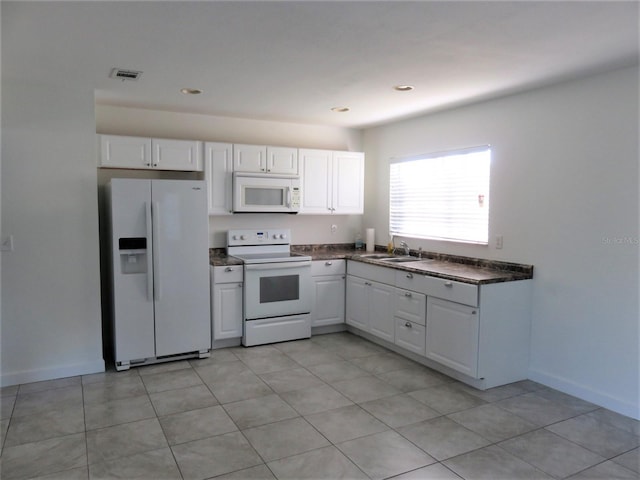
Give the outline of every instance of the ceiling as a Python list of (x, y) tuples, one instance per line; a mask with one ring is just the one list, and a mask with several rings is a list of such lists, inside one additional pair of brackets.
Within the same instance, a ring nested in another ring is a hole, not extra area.
[[(96, 103), (237, 117), (361, 128), (520, 91), (623, 66), (638, 64), (638, 2), (526, 1), (493, 2), (477, 1), (368, 2), (309, 1), (249, 2), (182, 1), (168, 2), (2, 2), (3, 45), (18, 35), (22, 42), (7, 49), (15, 69), (1, 72), (6, 76), (34, 76), (60, 82), (68, 81), (70, 75), (95, 89)], [(109, 79), (112, 67), (140, 70), (144, 73), (137, 82)], [(182, 87), (200, 88), (203, 94), (190, 96), (180, 94)], [(412, 92), (396, 92), (392, 87), (403, 83), (416, 87)], [(329, 109), (346, 105), (351, 111), (339, 114)]]

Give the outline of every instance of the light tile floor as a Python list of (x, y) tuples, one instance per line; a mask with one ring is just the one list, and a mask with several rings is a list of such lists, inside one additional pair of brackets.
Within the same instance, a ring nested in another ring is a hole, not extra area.
[(1, 388), (0, 476), (3, 480), (35, 478), (60, 479), (314, 479), (548, 479), (639, 479), (640, 422), (529, 381), (525, 381), (481, 392), (349, 333), (316, 336), (311, 339), (249, 348), (240, 347), (214, 351), (209, 359), (175, 362), (133, 369)]

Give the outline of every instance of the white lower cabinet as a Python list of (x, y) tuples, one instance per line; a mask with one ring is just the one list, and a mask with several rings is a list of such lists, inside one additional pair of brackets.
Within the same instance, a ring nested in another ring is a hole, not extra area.
[(360, 263), (350, 262), (348, 266), (347, 287), (346, 323), (390, 342), (394, 341), (394, 330), (395, 290), (393, 286), (383, 282), (387, 280), (393, 282), (393, 270), (385, 268)]
[(478, 375), (479, 316), (478, 308), (464, 305), (433, 297), (427, 297), (427, 316), (426, 357), (476, 379)]
[(353, 261), (348, 261), (347, 269), (346, 323), (385, 340), (424, 358), (424, 363), (478, 388), (484, 389), (526, 379), (528, 373), (531, 303), (531, 280), (524, 280), (477, 285)]
[(344, 323), (345, 319), (345, 277), (346, 269), (345, 260), (331, 260), (329, 261), (316, 261), (312, 262), (312, 281), (313, 279), (311, 322), (312, 327), (332, 325)]
[(213, 341), (225, 339), (242, 337), (243, 331), (243, 270), (242, 266), (219, 266), (215, 267), (210, 267), (212, 292), (211, 299)]
[(368, 303), (369, 309), (369, 323), (370, 333), (390, 342), (394, 342), (394, 323), (393, 319), (394, 309), (394, 289), (392, 286), (375, 282), (370, 282)]

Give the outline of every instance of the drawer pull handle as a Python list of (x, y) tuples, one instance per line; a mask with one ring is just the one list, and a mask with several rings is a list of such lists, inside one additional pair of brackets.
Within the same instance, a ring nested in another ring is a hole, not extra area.
[(238, 285), (239, 288), (242, 288), (243, 286), (242, 282), (241, 284), (240, 282)]
[(410, 278), (409, 279), (413, 278), (413, 274), (409, 273), (406, 275), (406, 278)]
[(412, 294), (409, 292), (405, 292), (405, 297), (412, 297)]
[(471, 313), (474, 315), (478, 314), (477, 313), (476, 309), (475, 311), (474, 309)]
[(231, 272), (233, 271), (232, 267), (226, 267), (224, 271), (227, 272)]
[(369, 282), (365, 282), (363, 283), (367, 286), (371, 286), (373, 285)]
[(326, 266), (331, 266), (332, 264), (332, 262), (330, 261), (328, 261), (326, 262), (325, 263)]
[(453, 287), (453, 283), (449, 281), (448, 281), (443, 284), (447, 287)]
[(406, 322), (405, 325), (405, 327), (410, 328), (412, 328), (412, 324), (410, 322)]

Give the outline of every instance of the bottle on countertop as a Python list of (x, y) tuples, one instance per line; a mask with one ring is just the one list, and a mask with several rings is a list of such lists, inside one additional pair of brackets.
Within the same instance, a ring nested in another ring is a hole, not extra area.
[(362, 250), (364, 247), (364, 243), (361, 234), (358, 232), (355, 237), (355, 249), (358, 250)]
[(394, 247), (393, 235), (390, 235), (389, 240), (387, 247), (387, 253), (389, 254), (393, 254), (395, 248)]

